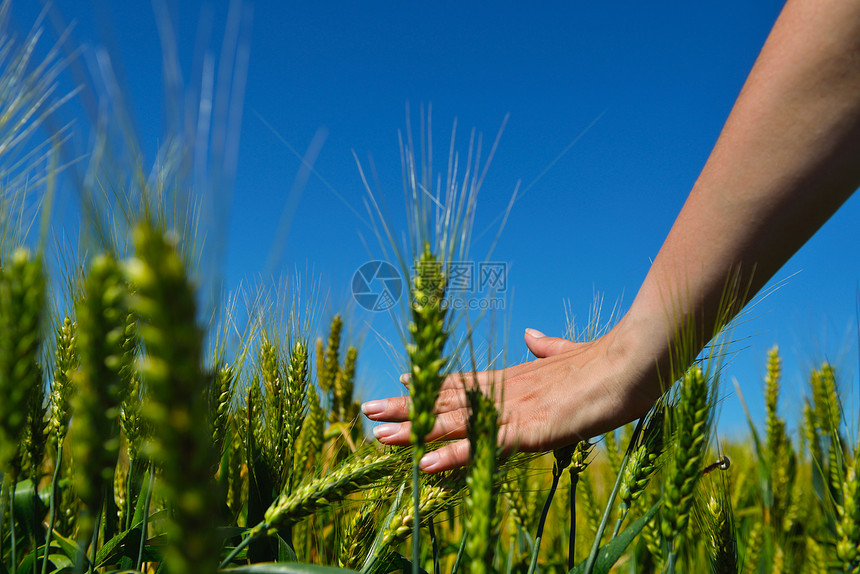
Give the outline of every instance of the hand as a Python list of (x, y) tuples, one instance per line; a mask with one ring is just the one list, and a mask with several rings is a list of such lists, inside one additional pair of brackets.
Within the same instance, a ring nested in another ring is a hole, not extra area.
[[(576, 343), (561, 338), (549, 337), (530, 329), (525, 333), (525, 342), (537, 359), (502, 370), (476, 373), (477, 382), (483, 391), (493, 390), (500, 413), (499, 440), (507, 454), (515, 450), (533, 452), (548, 451), (605, 432), (644, 414), (656, 398), (655, 393), (641, 393), (644, 369), (630, 369), (628, 357), (632, 355), (619, 343), (619, 327), (594, 342)], [(470, 457), (466, 429), (468, 406), (464, 391), (464, 380), (468, 385), (472, 379), (455, 373), (446, 378), (436, 404), (437, 421), (428, 439), (454, 441), (424, 456), (420, 466), (425, 472), (438, 472), (466, 465)], [(370, 420), (387, 422), (375, 428), (373, 433), (380, 442), (390, 445), (409, 445), (409, 397), (399, 397), (367, 402), (361, 408)]]

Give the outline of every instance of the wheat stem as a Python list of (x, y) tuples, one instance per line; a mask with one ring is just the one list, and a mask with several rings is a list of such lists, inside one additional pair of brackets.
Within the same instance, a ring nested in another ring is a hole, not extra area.
[(640, 418), (633, 433), (630, 444), (621, 462), (620, 471), (617, 476), (606, 506), (588, 558), (584, 570), (584, 574), (591, 574), (594, 567), (602, 538), (603, 533), (608, 523), (611, 511), (615, 500), (618, 493), (623, 475), (630, 458), (632, 446), (637, 442), (643, 427), (644, 418)]
[(149, 479), (146, 496), (144, 504), (144, 510), (141, 527), (141, 531), (137, 557), (135, 565), (135, 569), (139, 571), (141, 570), (143, 556), (144, 544), (147, 537), (148, 527), (149, 513), (154, 483), (155, 467), (153, 461), (150, 461), (149, 470)]
[(60, 467), (62, 463), (63, 449), (62, 440), (57, 445), (57, 453), (55, 466), (52, 477), (50, 488), (49, 517), (49, 523), (46, 535), (45, 546), (45, 550), (42, 563), (41, 573), (46, 574), (48, 558), (55, 522), (56, 514), (56, 507), (57, 485), (59, 475)]

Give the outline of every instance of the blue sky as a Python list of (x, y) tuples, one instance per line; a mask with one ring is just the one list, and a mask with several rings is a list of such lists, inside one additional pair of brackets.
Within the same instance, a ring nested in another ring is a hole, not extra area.
[[(363, 189), (352, 152), (366, 165), (371, 157), (393, 221), (399, 219), (401, 186), (397, 132), (405, 127), (407, 102), (415, 128), (421, 106), (432, 105), (433, 136), (439, 150), (447, 146), (455, 117), (458, 121), (458, 148), (464, 152), (472, 126), (491, 142), (506, 116), (510, 116), (480, 197), (477, 230), (485, 230), (504, 209), (518, 181), (528, 190), (514, 207), (492, 259), (508, 264), (508, 360), (526, 356), (520, 333), (528, 326), (559, 336), (565, 328), (565, 300), (577, 317), (586, 318), (594, 293), (602, 293), (608, 306), (619, 299), (623, 309), (630, 303), (716, 139), (733, 102), (782, 4), (778, 2), (666, 3), (500, 3), (437, 2), (423, 6), (393, 2), (284, 2), (268, 0), (249, 3), (253, 14), (247, 37), (250, 49), (236, 177), (228, 227), (217, 231), (228, 243), (222, 270), (229, 290), (243, 281), (309, 269), (327, 292), (320, 318), (349, 306), (351, 276), (362, 263), (381, 255), (371, 230), (354, 212), (365, 214)], [(735, 330), (737, 352), (725, 367), (726, 381), (737, 377), (756, 418), (763, 421), (762, 382), (766, 349), (778, 342), (785, 358), (784, 412), (795, 421), (805, 372), (825, 358), (835, 362), (854, 406), (857, 398), (857, 308), (860, 285), (859, 196), (855, 196), (776, 276), (781, 286), (749, 312), (749, 320)], [(135, 128), (146, 149), (154, 149), (165, 126), (161, 51), (153, 8), (148, 2), (56, 0), (52, 3), (67, 21), (75, 19), (74, 40), (88, 46), (105, 45), (133, 102)], [(359, 392), (365, 399), (399, 392), (394, 367), (375, 337), (396, 338), (386, 316), (354, 311), (350, 321), (353, 335), (362, 342)], [(184, 76), (191, 85), (201, 14), (211, 14), (211, 48), (217, 49), (225, 28), (227, 3), (188, 2), (169, 2)], [(288, 146), (303, 154), (316, 135), (325, 137), (311, 176), (297, 201), (283, 245), (277, 230), (301, 163)], [(724, 433), (744, 432), (745, 424), (734, 389), (725, 385), (721, 421)], [(18, 1), (13, 8), (18, 26), (26, 29), (36, 8)], [(486, 250), (491, 233), (476, 242), (475, 254)], [(276, 245), (279, 249), (275, 266), (266, 265)]]

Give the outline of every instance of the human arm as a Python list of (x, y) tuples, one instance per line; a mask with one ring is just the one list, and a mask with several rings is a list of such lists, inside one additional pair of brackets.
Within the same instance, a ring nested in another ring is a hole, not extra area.
[[(661, 393), (661, 381), (671, 381), (673, 354), (684, 342), (691, 356), (701, 349), (724, 318), (719, 314), (727, 282), (733, 277), (745, 304), (845, 201), (860, 184), (860, 6), (859, 2), (788, 0), (738, 98), (713, 151), (667, 237), (627, 314), (606, 336), (586, 344), (526, 333), (526, 343), (538, 359), (495, 373), (481, 373), (479, 380), (486, 388), (492, 379), (503, 382), (499, 400), (503, 418), (499, 436), (507, 446), (531, 451), (547, 450), (602, 433), (644, 414)], [(460, 380), (449, 377), (437, 403), (438, 421), (431, 438), (464, 439), (467, 410)], [(408, 398), (393, 398), (364, 405), (370, 419), (392, 423), (377, 428), (379, 441), (389, 444), (408, 444)], [(469, 450), (466, 442), (458, 439), (427, 456), (421, 468), (433, 472), (466, 464)], [(692, 340), (678, 340), (691, 335), (683, 326), (696, 324)]]

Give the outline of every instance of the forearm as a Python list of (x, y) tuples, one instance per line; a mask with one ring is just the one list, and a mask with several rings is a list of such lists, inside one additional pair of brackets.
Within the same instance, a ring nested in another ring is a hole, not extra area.
[(746, 303), (860, 185), (860, 2), (790, 0), (777, 21), (730, 115), (710, 157), (646, 277), (625, 321), (633, 332), (648, 332), (652, 337), (636, 351), (664, 363), (668, 358), (667, 340), (673, 346), (684, 326), (696, 325), (692, 335), (699, 349), (708, 341), (719, 321), (718, 310), (729, 279), (737, 272), (737, 292)]

